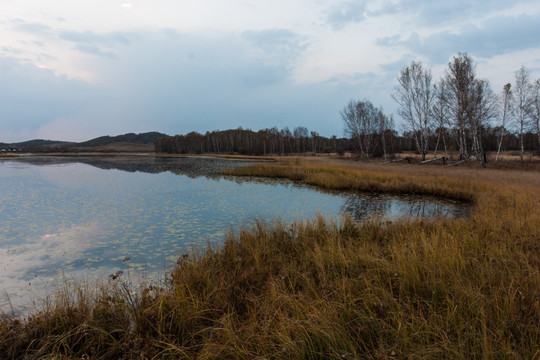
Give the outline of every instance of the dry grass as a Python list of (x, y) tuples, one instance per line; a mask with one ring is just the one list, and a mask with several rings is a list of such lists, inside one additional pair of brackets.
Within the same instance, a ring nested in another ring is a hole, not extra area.
[(346, 218), (341, 224), (328, 223), (322, 219), (286, 224), (277, 222), (270, 226), (260, 224), (228, 235), (222, 247), (180, 258), (169, 282), (162, 288), (132, 289), (119, 278), (100, 288), (79, 287), (58, 293), (58, 301), (25, 320), (4, 317), (0, 322), (0, 358), (80, 358), (263, 359), (396, 359), (532, 359), (540, 357), (540, 255), (540, 178), (533, 172), (406, 166), (385, 166), (347, 162), (337, 164), (323, 159), (288, 159), (287, 163), (257, 165), (238, 171), (241, 175), (286, 177), (329, 188), (380, 191), (396, 193), (413, 192), (474, 201), (475, 209), (470, 219), (356, 224)]
[[(520, 154), (518, 151), (512, 151), (500, 153), (497, 161), (495, 161), (496, 157), (496, 152), (488, 152), (486, 155), (486, 167), (492, 169), (507, 169), (540, 171), (540, 154), (533, 152), (526, 152), (524, 158), (524, 163), (521, 165)], [(409, 158), (411, 162), (417, 164), (422, 161), (421, 155), (413, 152), (403, 152), (405, 153), (396, 154), (394, 158)], [(469, 163), (465, 163), (459, 166), (464, 167), (480, 168), (481, 166), (477, 160), (473, 159)], [(450, 152), (448, 160), (450, 164), (455, 163), (459, 161), (459, 154)], [(422, 166), (442, 166), (442, 160), (427, 164)], [(435, 158), (434, 154), (429, 154), (426, 156), (426, 160)], [(445, 156), (445, 152), (439, 152), (436, 157)]]

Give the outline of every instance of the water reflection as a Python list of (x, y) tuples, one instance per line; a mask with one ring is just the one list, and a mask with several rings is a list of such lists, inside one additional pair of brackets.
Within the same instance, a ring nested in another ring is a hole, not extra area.
[(0, 285), (0, 311), (7, 311), (10, 302), (18, 306), (24, 305), (29, 291), (38, 294), (63, 277), (103, 277), (123, 270), (125, 274), (143, 273), (151, 279), (159, 278), (185, 251), (219, 243), (228, 231), (261, 219), (269, 222), (278, 217), (286, 221), (313, 218), (316, 214), (336, 219), (344, 212), (361, 221), (377, 216), (386, 219), (414, 216), (460, 216), (461, 207), (446, 201), (416, 197), (394, 197), (364, 194), (323, 192), (285, 180), (226, 177), (218, 175), (221, 170), (247, 165), (253, 162), (207, 158), (66, 158), (29, 157), (18, 160), (0, 160)]
[(203, 157), (165, 157), (143, 156), (125, 156), (75, 157), (71, 156), (61, 157), (37, 156), (31, 156), (18, 158), (16, 163), (40, 166), (50, 166), (81, 163), (105, 170), (119, 170), (132, 173), (137, 172), (156, 174), (164, 172), (169, 172), (179, 175), (183, 175), (193, 178), (202, 177), (213, 178), (220, 177), (219, 173), (222, 171), (252, 164), (256, 161), (250, 160), (245, 160)]
[(347, 197), (343, 206), (343, 212), (359, 222), (377, 218), (377, 219), (396, 220), (406, 218), (423, 218), (428, 219), (465, 217), (470, 215), (470, 208), (464, 204), (449, 200), (443, 200), (431, 197), (421, 196), (401, 196), (398, 198), (386, 195), (364, 193), (359, 196), (358, 194), (349, 194)]

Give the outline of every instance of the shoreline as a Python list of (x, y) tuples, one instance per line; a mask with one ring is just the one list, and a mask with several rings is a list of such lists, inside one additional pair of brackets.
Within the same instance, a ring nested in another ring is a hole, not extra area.
[[(348, 153), (343, 156), (323, 153), (313, 154), (309, 153), (299, 154), (265, 156), (261, 155), (221, 154), (208, 153), (202, 154), (179, 154), (159, 153), (147, 151), (88, 151), (84, 152), (48, 152), (0, 154), (0, 159), (14, 159), (24, 157), (60, 157), (75, 158), (79, 157), (126, 158), (144, 157), (151, 158), (212, 158), (248, 160), (267, 162), (273, 162), (332, 161), (340, 163), (361, 164), (380, 164), (390, 168), (403, 166), (407, 167), (421, 166), (426, 168), (437, 167), (441, 168), (449, 166), (458, 161), (455, 154), (450, 154), (449, 159), (454, 163), (450, 164), (444, 164), (440, 161), (434, 161), (427, 164), (421, 164), (421, 156), (412, 152), (395, 154), (390, 158), (394, 160), (407, 159), (412, 163), (401, 162), (386, 162), (381, 158), (360, 159)], [(525, 161), (522, 165), (518, 154), (511, 152), (500, 154), (500, 161), (494, 162), (494, 154), (488, 153), (488, 161), (485, 168), (490, 169), (536, 171), (540, 171), (540, 155), (532, 153), (526, 154)], [(469, 162), (459, 164), (458, 168), (465, 168), (480, 169), (481, 165), (474, 159)], [(430, 154), (426, 158), (427, 160), (440, 159), (439, 155)]]
[(221, 154), (161, 154), (153, 152), (79, 152), (75, 153), (53, 152), (46, 152), (42, 153), (7, 154), (0, 154), (0, 159), (8, 159), (30, 157), (74, 157), (72, 158), (81, 157), (132, 157), (177, 158), (215, 158), (228, 159), (249, 160), (272, 161), (276, 161), (276, 157), (264, 156), (256, 156)]
[(536, 353), (540, 278), (537, 240), (540, 236), (540, 180), (535, 172), (524, 170), (427, 167), (398, 165), (390, 167), (372, 163), (344, 162), (320, 158), (305, 160), (283, 158), (281, 162), (250, 166), (251, 176), (284, 177), (328, 189), (371, 188), (382, 192), (407, 191), (429, 194), (437, 193), (474, 200), (474, 211), (470, 218), (451, 220), (373, 223), (357, 225), (347, 221), (340, 225), (319, 219), (293, 223), (258, 224), (228, 235), (220, 249), (197, 251), (179, 258), (170, 282), (160, 287), (126, 288), (122, 279), (111, 281), (103, 288), (79, 292), (78, 299), (61, 293), (60, 301), (24, 320), (0, 317), (0, 332), (6, 341), (0, 340), (0, 354), (50, 354), (78, 357), (91, 353), (98, 357), (121, 357), (134, 352), (149, 357), (162, 356), (185, 358), (211, 356), (290, 358), (346, 355), (352, 358), (377, 358), (381, 353), (401, 357), (417, 357), (426, 352), (435, 356), (533, 358)]

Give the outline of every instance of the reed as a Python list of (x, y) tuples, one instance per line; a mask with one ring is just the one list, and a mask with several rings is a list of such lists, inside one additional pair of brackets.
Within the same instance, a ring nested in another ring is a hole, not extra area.
[(58, 292), (56, 300), (26, 319), (16, 319), (4, 315), (0, 321), (0, 358), (113, 358), (334, 359), (398, 359), (488, 359), (492, 358), (529, 359), (539, 358), (540, 289), (540, 180), (537, 173), (472, 169), (456, 170), (399, 166), (395, 167), (295, 160), (286, 163), (256, 165), (235, 171), (235, 175), (285, 177), (325, 188), (434, 195), (474, 202), (474, 211), (469, 219), (386, 222), (374, 221), (359, 225), (347, 218), (335, 223), (319, 218), (288, 224), (277, 220), (272, 224), (257, 223), (252, 227), (229, 233), (221, 247), (214, 249), (209, 248), (180, 258), (170, 278), (161, 288), (151, 287), (132, 288), (120, 277), (98, 287), (78, 286)]

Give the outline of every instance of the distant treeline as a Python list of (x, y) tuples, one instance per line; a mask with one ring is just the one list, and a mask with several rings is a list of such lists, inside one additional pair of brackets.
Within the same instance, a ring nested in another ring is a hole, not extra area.
[(273, 128), (256, 131), (241, 128), (228, 130), (207, 132), (204, 135), (196, 132), (191, 132), (185, 135), (178, 135), (159, 139), (155, 141), (155, 150), (159, 153), (200, 154), (208, 153), (223, 154), (230, 154), (235, 153), (249, 155), (285, 155), (310, 152), (315, 153), (337, 153), (354, 152), (354, 144), (350, 139), (333, 136), (329, 138), (320, 135), (314, 131), (310, 131), (305, 127), (297, 127), (292, 131), (287, 127), (280, 130), (274, 126)]
[[(333, 153), (342, 154), (346, 152), (359, 153), (356, 142), (346, 138), (329, 137), (320, 136), (317, 132), (311, 131), (304, 127), (297, 127), (291, 132), (288, 128), (280, 129), (274, 128), (255, 131), (240, 128), (228, 130), (207, 132), (203, 134), (192, 132), (185, 135), (179, 135), (160, 138), (154, 142), (156, 153), (194, 154), (203, 154), (208, 153), (223, 154), (268, 155), (286, 155), (300, 153)], [(416, 147), (413, 134), (407, 131), (400, 135), (393, 129), (387, 129), (384, 136), (388, 154), (400, 153), (406, 151), (415, 151)], [(449, 151), (457, 151), (458, 147), (456, 129), (446, 128), (429, 132), (429, 151), (443, 152), (443, 146), (438, 132), (444, 132), (452, 140), (447, 146)], [(500, 127), (485, 127), (483, 133), (483, 140), (486, 151), (497, 151)], [(518, 134), (508, 132), (501, 151), (520, 150), (520, 143)], [(539, 151), (535, 133), (529, 132), (524, 135), (525, 151)], [(382, 139), (381, 133), (373, 133), (375, 147), (374, 156), (383, 156)]]
[(209, 132), (204, 135), (195, 132), (156, 140), (155, 147), (157, 152), (176, 153), (236, 153), (258, 155), (281, 155), (310, 152), (337, 153), (354, 152), (365, 158), (382, 155), (386, 158), (395, 153), (405, 151), (414, 151), (421, 155), (424, 161), (429, 152), (448, 154), (458, 152), (461, 160), (475, 156), (483, 165), (487, 159), (486, 152), (497, 152), (496, 161), (502, 151), (518, 150), (523, 165), (525, 151), (540, 151), (540, 79), (532, 80), (525, 66), (516, 71), (514, 84), (506, 83), (499, 96), (492, 91), (488, 80), (477, 78), (473, 59), (467, 54), (460, 53), (449, 63), (446, 71), (439, 81), (434, 81), (429, 68), (415, 61), (401, 70), (392, 97), (398, 105), (398, 113), (403, 122), (403, 133), (398, 135), (392, 115), (386, 115), (381, 108), (374, 105), (367, 99), (349, 101), (340, 113), (344, 124), (344, 133), (350, 138), (324, 137), (304, 127), (297, 127), (291, 132), (288, 127), (278, 131), (276, 127), (255, 132), (243, 129)]
[(207, 132), (204, 135), (196, 132), (192, 132), (185, 135), (178, 135), (159, 139), (155, 141), (155, 150), (159, 153), (192, 153), (196, 154), (213, 153), (219, 154), (226, 153), (236, 153), (250, 155), (284, 155), (296, 153), (315, 152), (334, 152), (343, 153), (347, 151), (352, 151), (352, 145), (349, 139), (336, 137), (326, 138), (304, 127), (297, 127), (291, 132), (288, 127), (279, 130), (275, 127), (268, 129), (260, 130), (256, 132), (248, 129), (245, 130), (241, 128), (222, 131)]

